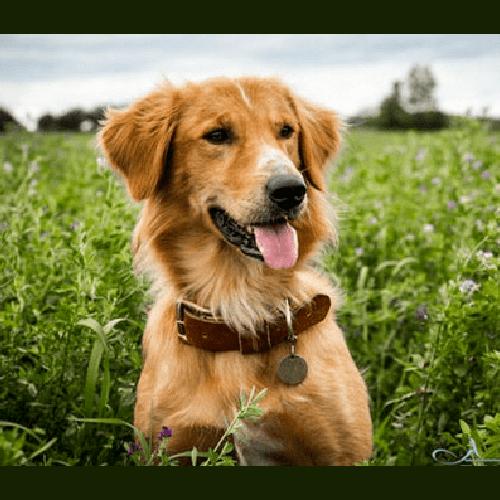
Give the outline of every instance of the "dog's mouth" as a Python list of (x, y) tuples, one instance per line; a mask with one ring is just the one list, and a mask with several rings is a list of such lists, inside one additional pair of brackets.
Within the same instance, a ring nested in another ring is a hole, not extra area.
[(242, 253), (250, 257), (263, 261), (272, 268), (288, 268), (294, 265), (298, 257), (298, 240), (296, 231), (285, 218), (279, 219), (270, 223), (256, 223), (241, 225), (228, 215), (226, 211), (219, 207), (210, 207), (209, 212), (215, 225), (227, 241), (240, 249)]

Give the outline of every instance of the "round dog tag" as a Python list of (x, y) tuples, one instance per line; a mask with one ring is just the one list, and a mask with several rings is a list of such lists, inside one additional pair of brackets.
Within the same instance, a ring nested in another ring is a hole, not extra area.
[(307, 376), (308, 369), (306, 361), (298, 355), (290, 354), (290, 355), (282, 359), (278, 367), (277, 375), (283, 383), (291, 385), (301, 384)]

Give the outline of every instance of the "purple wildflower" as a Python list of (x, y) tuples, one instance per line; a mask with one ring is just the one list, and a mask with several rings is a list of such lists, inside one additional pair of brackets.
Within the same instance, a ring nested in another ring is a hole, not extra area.
[(142, 451), (142, 447), (134, 443), (133, 442), (129, 448), (128, 454), (129, 453), (131, 455), (136, 451)]
[(162, 441), (163, 437), (171, 437), (173, 433), (172, 429), (164, 426), (162, 429), (161, 433), (158, 435), (158, 439)]

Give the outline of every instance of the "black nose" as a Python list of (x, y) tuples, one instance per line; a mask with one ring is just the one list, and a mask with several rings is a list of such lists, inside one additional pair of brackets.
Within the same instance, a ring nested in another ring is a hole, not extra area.
[(307, 191), (307, 187), (302, 178), (296, 175), (286, 174), (288, 175), (277, 175), (272, 177), (266, 186), (269, 199), (280, 208), (284, 210), (289, 210), (295, 208), (300, 205), (303, 201)]

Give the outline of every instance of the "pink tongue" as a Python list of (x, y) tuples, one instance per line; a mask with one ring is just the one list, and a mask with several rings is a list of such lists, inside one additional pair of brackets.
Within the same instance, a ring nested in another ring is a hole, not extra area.
[(257, 245), (264, 258), (266, 264), (273, 268), (286, 268), (294, 265), (298, 257), (298, 246), (296, 230), (286, 223), (284, 224), (278, 224), (266, 227), (255, 227), (254, 232)]

